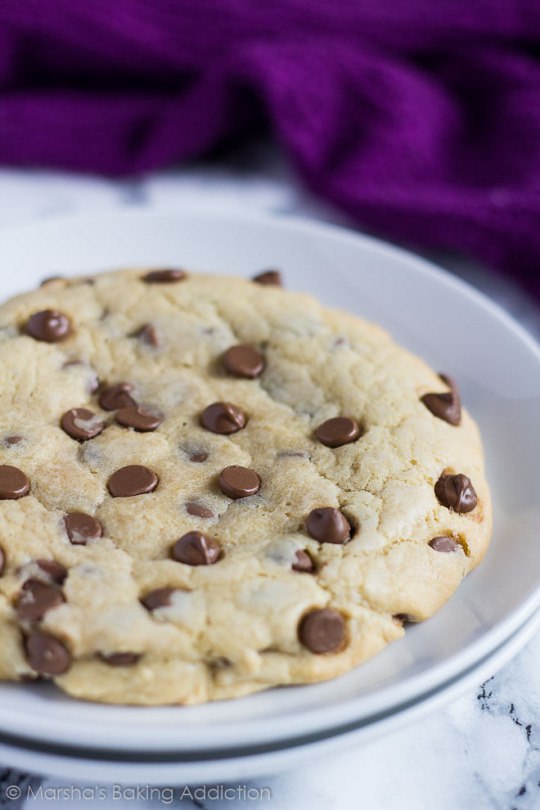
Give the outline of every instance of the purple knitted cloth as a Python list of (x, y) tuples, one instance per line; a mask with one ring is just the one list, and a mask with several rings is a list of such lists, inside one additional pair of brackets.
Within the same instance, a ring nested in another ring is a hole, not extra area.
[(458, 249), (508, 271), (540, 298), (540, 4), (537, 0), (113, 0), (0, 0), (0, 163), (19, 166), (44, 165), (117, 175), (140, 173), (205, 154), (215, 146), (250, 133), (263, 122), (269, 126), (310, 188), (377, 233), (420, 246)]

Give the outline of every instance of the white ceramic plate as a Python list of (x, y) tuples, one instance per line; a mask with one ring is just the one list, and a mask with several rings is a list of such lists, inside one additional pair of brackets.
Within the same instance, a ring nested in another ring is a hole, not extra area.
[(421, 719), (427, 715), (443, 708), (468, 690), (476, 687), (492, 675), (518, 652), (540, 628), (540, 612), (537, 611), (505, 642), (464, 672), (418, 698), (368, 720), (348, 724), (348, 728), (334, 728), (320, 733), (289, 741), (247, 750), (230, 749), (221, 757), (205, 751), (202, 758), (162, 753), (149, 756), (138, 752), (125, 759), (119, 754), (100, 759), (98, 754), (83, 750), (62, 749), (37, 743), (19, 746), (12, 741), (0, 741), (0, 761), (6, 766), (43, 773), (49, 776), (67, 780), (83, 780), (93, 785), (97, 782), (152, 785), (175, 785), (220, 782), (233, 783), (298, 767), (308, 760), (312, 763), (315, 758), (334, 754), (349, 747), (363, 745)]
[(57, 220), (0, 233), (0, 294), (5, 295), (30, 287), (45, 275), (92, 272), (118, 266), (180, 264), (198, 270), (248, 275), (270, 266), (281, 267), (289, 287), (313, 292), (328, 305), (345, 308), (385, 326), (397, 339), (438, 368), (458, 378), (465, 402), (481, 426), (487, 452), (488, 474), (494, 492), (495, 530), (492, 546), (482, 566), (467, 579), (447, 606), (429, 621), (414, 628), (375, 659), (338, 680), (312, 686), (277, 689), (239, 700), (202, 706), (147, 709), (101, 706), (70, 700), (48, 686), (0, 684), (0, 730), (31, 739), (123, 751), (190, 751), (264, 743), (329, 729), (341, 723), (365, 719), (415, 699), (464, 672), (510, 638), (540, 604), (540, 551), (537, 537), (540, 514), (537, 489), (540, 478), (540, 349), (524, 331), (492, 303), (463, 283), (407, 253), (338, 228), (291, 220), (231, 217), (202, 211), (177, 213), (128, 212), (82, 219)]

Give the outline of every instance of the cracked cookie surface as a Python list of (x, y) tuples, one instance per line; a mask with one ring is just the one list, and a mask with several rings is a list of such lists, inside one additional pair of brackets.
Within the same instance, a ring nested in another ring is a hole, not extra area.
[(51, 678), (67, 693), (92, 700), (139, 704), (193, 703), (242, 695), (274, 685), (313, 682), (342, 674), (404, 634), (403, 621), (423, 621), (437, 611), (485, 554), (491, 531), (491, 511), (478, 429), (461, 405), (455, 384), (394, 343), (383, 330), (344, 313), (326, 309), (312, 297), (280, 289), (275, 273), (256, 281), (164, 270), (110, 272), (87, 279), (55, 280), (0, 307), (0, 641), (0, 679)]

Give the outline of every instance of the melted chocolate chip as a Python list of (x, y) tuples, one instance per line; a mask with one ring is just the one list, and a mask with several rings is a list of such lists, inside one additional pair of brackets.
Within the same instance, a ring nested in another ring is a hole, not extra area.
[(299, 641), (311, 652), (317, 654), (335, 653), (344, 646), (345, 636), (345, 621), (341, 613), (331, 608), (312, 610), (301, 621), (299, 627)]
[(304, 573), (312, 573), (315, 568), (314, 562), (310, 556), (306, 551), (302, 549), (297, 549), (295, 556), (295, 560), (292, 565), (292, 570), (297, 572)]
[(192, 531), (184, 535), (178, 540), (174, 544), (171, 550), (171, 555), (174, 560), (188, 565), (195, 566), (213, 564), (217, 562), (222, 554), (219, 546), (215, 540), (202, 532)]
[(332, 448), (336, 448), (355, 441), (360, 435), (360, 427), (357, 421), (348, 417), (336, 417), (328, 420), (319, 425), (315, 431), (316, 438), (324, 445)]
[(201, 518), (206, 519), (210, 519), (214, 517), (213, 511), (204, 505), (197, 502), (187, 502), (186, 505), (186, 510), (188, 514)]
[(172, 602), (172, 598), (177, 589), (170, 587), (164, 587), (152, 591), (142, 598), (141, 602), (147, 610), (152, 611), (165, 607), (171, 606)]
[(108, 483), (108, 490), (112, 497), (132, 497), (144, 494), (150, 493), (156, 489), (159, 481), (158, 476), (152, 471), (145, 466), (137, 465), (129, 465), (118, 470), (110, 476)]
[(143, 280), (148, 283), (169, 283), (184, 280), (187, 276), (186, 271), (179, 269), (160, 269), (149, 272), (144, 276)]
[(51, 580), (58, 585), (62, 585), (67, 577), (68, 573), (68, 569), (56, 560), (41, 559), (36, 561), (36, 564)]
[(5, 553), (1, 547), (0, 549), (0, 576), (3, 574), (6, 560)]
[(209, 455), (207, 452), (201, 452), (194, 452), (189, 454), (189, 460), (194, 463), (203, 463), (208, 459)]
[(120, 409), (116, 415), (116, 420), (118, 424), (125, 427), (132, 428), (138, 432), (149, 432), (154, 430), (162, 424), (163, 417), (155, 413), (151, 413), (140, 406), (129, 406)]
[(23, 442), (23, 437), (20, 435), (12, 435), (4, 438), (4, 444), (8, 447), (10, 447), (19, 444), (22, 440)]
[(309, 535), (319, 542), (323, 543), (344, 544), (350, 539), (352, 531), (351, 525), (345, 516), (339, 509), (330, 507), (320, 507), (311, 511), (306, 522), (306, 527)]
[(15, 605), (17, 616), (20, 621), (38, 621), (49, 611), (59, 606), (65, 601), (62, 591), (57, 585), (45, 583), (38, 579), (29, 579), (24, 584), (16, 600)]
[(344, 336), (340, 336), (334, 339), (331, 347), (332, 351), (336, 351), (334, 350), (339, 349), (342, 347), (350, 345), (349, 344), (348, 340)]
[(25, 650), (28, 663), (32, 669), (41, 674), (54, 676), (63, 674), (70, 668), (71, 662), (71, 654), (64, 644), (57, 638), (53, 635), (44, 631), (36, 630), (29, 635), (25, 641)]
[(406, 613), (398, 613), (394, 614), (392, 618), (396, 621), (402, 624), (409, 624), (418, 623), (418, 619), (417, 619), (410, 614)]
[(296, 458), (311, 459), (310, 455), (307, 451), (301, 450), (294, 450), (282, 450), (277, 453), (277, 458)]
[(85, 545), (90, 540), (97, 540), (103, 536), (103, 529), (99, 520), (92, 516), (82, 512), (71, 512), (64, 519), (66, 529), (70, 542), (75, 545)]
[(54, 276), (44, 277), (40, 283), (40, 287), (42, 288), (47, 286), (55, 282), (62, 281), (63, 277), (59, 275), (52, 275)]
[(229, 667), (232, 665), (230, 660), (222, 655), (217, 657), (212, 660), (208, 662), (211, 669), (216, 670), (221, 670)]
[(72, 332), (71, 320), (65, 315), (57, 310), (45, 310), (32, 315), (29, 319), (26, 324), (25, 330), (27, 335), (37, 340), (49, 343), (61, 342), (70, 336)]
[(265, 360), (262, 354), (254, 347), (247, 345), (237, 345), (229, 348), (223, 355), (222, 360), (224, 368), (232, 375), (238, 377), (252, 379), (259, 377), (265, 369)]
[(231, 403), (225, 402), (216, 402), (206, 407), (201, 416), (201, 423), (204, 428), (214, 433), (225, 435), (235, 433), (244, 428), (247, 422), (246, 414), (237, 406)]
[(439, 536), (432, 539), (429, 544), (435, 551), (448, 553), (453, 552), (459, 547), (459, 543), (453, 538), (449, 536)]
[(134, 386), (127, 382), (122, 382), (106, 388), (101, 393), (99, 399), (99, 404), (102, 409), (109, 411), (118, 410), (122, 408), (137, 405), (131, 394)]
[(256, 283), (263, 285), (276, 286), (281, 286), (283, 285), (281, 273), (278, 270), (273, 269), (262, 272), (254, 276), (252, 280)]
[(26, 496), (30, 490), (30, 482), (26, 475), (19, 469), (10, 465), (0, 465), (0, 500), (15, 500)]
[(99, 657), (102, 661), (110, 666), (117, 667), (126, 667), (135, 665), (141, 659), (141, 654), (132, 652), (117, 652), (115, 653), (98, 653)]
[(144, 325), (134, 333), (134, 336), (140, 339), (142, 343), (152, 348), (159, 348), (161, 344), (157, 329), (150, 323)]
[(105, 428), (105, 424), (101, 418), (91, 411), (85, 408), (73, 408), (62, 415), (61, 424), (62, 429), (72, 438), (82, 442), (94, 438), (103, 432)]
[(223, 494), (234, 500), (251, 496), (255, 494), (259, 491), (261, 484), (261, 479), (255, 471), (238, 465), (233, 465), (223, 469), (218, 478), (218, 485)]
[(434, 416), (454, 426), (458, 426), (461, 421), (461, 403), (459, 393), (455, 382), (448, 376), (441, 374), (439, 378), (450, 388), (450, 392), (438, 393), (428, 393), (421, 397), (421, 401)]
[(467, 513), (473, 511), (477, 504), (477, 495), (470, 480), (466, 475), (460, 474), (453, 475), (449, 474), (443, 474), (436, 483), (434, 488), (436, 497), (442, 505), (458, 513)]

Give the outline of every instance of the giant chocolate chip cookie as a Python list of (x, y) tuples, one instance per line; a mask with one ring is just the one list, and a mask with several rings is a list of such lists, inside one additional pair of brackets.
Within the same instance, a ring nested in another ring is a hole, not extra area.
[(0, 677), (6, 679), (52, 678), (65, 692), (88, 699), (133, 704), (190, 703), (237, 696), (275, 685), (318, 681), (346, 672), (404, 634), (404, 621), (422, 621), (436, 612), (485, 553), (492, 525), (478, 429), (462, 407), (456, 384), (395, 344), (383, 330), (349, 315), (326, 309), (311, 297), (282, 290), (277, 271), (268, 271), (251, 280), (197, 275), (173, 268), (108, 273), (88, 279), (55, 280), (0, 307)]

